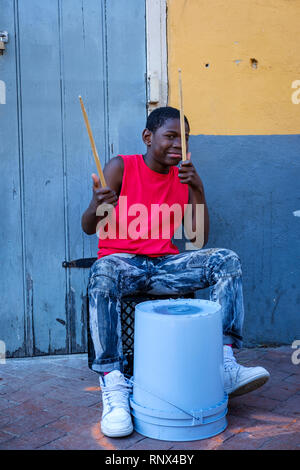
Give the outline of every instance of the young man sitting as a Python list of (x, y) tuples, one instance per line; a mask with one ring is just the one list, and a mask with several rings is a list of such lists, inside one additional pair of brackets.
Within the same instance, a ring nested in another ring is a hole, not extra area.
[[(120, 317), (122, 296), (138, 292), (158, 294), (183, 294), (205, 288), (210, 287), (210, 300), (220, 302), (222, 311), (224, 348), (224, 387), (229, 396), (241, 395), (257, 388), (268, 380), (269, 374), (263, 367), (245, 367), (238, 364), (234, 357), (232, 347), (240, 348), (242, 344), (242, 330), (244, 318), (241, 265), (237, 254), (227, 249), (197, 249), (180, 253), (171, 240), (186, 215), (187, 203), (192, 210), (188, 228), (191, 233), (197, 233), (197, 207), (203, 207), (204, 222), (201, 228), (204, 233), (204, 246), (208, 241), (209, 218), (202, 181), (190, 159), (181, 162), (182, 158), (180, 119), (179, 111), (171, 106), (155, 109), (149, 116), (142, 135), (146, 148), (145, 155), (121, 155), (111, 159), (104, 169), (107, 187), (101, 189), (99, 178), (93, 173), (93, 196), (90, 204), (82, 217), (82, 228), (86, 234), (100, 233), (98, 259), (91, 268), (89, 287), (90, 327), (95, 353), (92, 369), (99, 373), (103, 404), (101, 427), (103, 434), (112, 437), (127, 436), (133, 429), (129, 405), (130, 386), (123, 374), (123, 358)], [(164, 223), (157, 212), (163, 207), (176, 208), (177, 214), (170, 218), (166, 237)], [(188, 150), (189, 123), (185, 117), (186, 146)], [(111, 218), (107, 218), (107, 204), (114, 208), (110, 212)], [(111, 221), (111, 233), (107, 232), (108, 220)]]

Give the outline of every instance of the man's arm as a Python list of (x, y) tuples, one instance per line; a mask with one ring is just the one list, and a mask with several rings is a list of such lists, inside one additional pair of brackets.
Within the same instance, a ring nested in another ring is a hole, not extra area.
[[(192, 227), (188, 227), (195, 233), (199, 232), (199, 230), (203, 230), (204, 232), (200, 239), (203, 239), (203, 244), (200, 248), (206, 245), (208, 241), (209, 231), (209, 216), (207, 204), (206, 202), (204, 189), (202, 181), (190, 159), (182, 163), (179, 172), (179, 176), (181, 183), (188, 184), (189, 188), (189, 199), (188, 203), (192, 205)], [(204, 221), (197, 219), (197, 213), (196, 208), (197, 204), (199, 205), (203, 205), (204, 211)], [(190, 240), (192, 243), (197, 242), (197, 236)], [(198, 226), (200, 222), (201, 226)]]
[(92, 175), (93, 183), (93, 195), (89, 206), (83, 214), (81, 222), (83, 231), (88, 235), (95, 234), (97, 225), (101, 219), (96, 213), (98, 206), (102, 204), (111, 204), (115, 206), (117, 205), (118, 199), (121, 189), (124, 169), (124, 165), (122, 157), (118, 156), (111, 159), (105, 166), (103, 172), (108, 187), (102, 188), (98, 176), (94, 174)]
[[(189, 188), (189, 203), (192, 204), (192, 231), (196, 233), (197, 231), (196, 222), (197, 224), (196, 213), (196, 205), (201, 203), (204, 207), (204, 227), (201, 229), (204, 230), (203, 243), (203, 248), (207, 244), (209, 236), (209, 216), (208, 209), (205, 197), (204, 188), (201, 180), (201, 185), (197, 189), (193, 190), (194, 189)], [(195, 239), (190, 240), (192, 243), (196, 240)], [(201, 223), (198, 219), (198, 224)]]

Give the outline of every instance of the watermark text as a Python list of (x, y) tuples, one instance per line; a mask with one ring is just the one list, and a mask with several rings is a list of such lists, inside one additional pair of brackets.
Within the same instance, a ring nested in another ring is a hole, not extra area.
[(195, 247), (202, 248), (204, 241), (204, 204), (184, 204), (183, 210), (180, 204), (175, 203), (171, 206), (165, 203), (161, 204), (152, 204), (150, 209), (142, 203), (137, 203), (127, 206), (127, 196), (119, 196), (117, 211), (113, 205), (107, 204), (102, 204), (97, 207), (96, 215), (101, 218), (97, 225), (96, 231), (100, 240), (113, 240), (117, 239), (126, 240), (170, 240), (174, 235), (174, 239), (183, 239), (182, 224), (184, 229), (184, 236), (193, 243), (185, 243), (186, 250), (193, 250)]
[(5, 364), (6, 362), (6, 345), (4, 341), (0, 340), (0, 364)]
[(300, 340), (294, 340), (291, 346), (293, 349), (297, 349), (292, 353), (291, 360), (294, 365), (299, 365), (300, 363)]
[(293, 104), (299, 104), (300, 102), (300, 80), (294, 80), (292, 83), (292, 88), (296, 89), (297, 90), (293, 92), (291, 98)]

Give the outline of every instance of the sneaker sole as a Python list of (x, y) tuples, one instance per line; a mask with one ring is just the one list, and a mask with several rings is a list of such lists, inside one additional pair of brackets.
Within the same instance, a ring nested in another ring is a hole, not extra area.
[(234, 391), (230, 393), (229, 394), (229, 398), (230, 398), (242, 395), (251, 392), (265, 384), (268, 380), (270, 376), (263, 376), (256, 378), (256, 379), (242, 385)]
[(123, 430), (119, 431), (112, 431), (104, 430), (106, 429), (101, 426), (101, 430), (104, 435), (108, 437), (122, 437), (130, 435), (133, 431), (133, 425), (131, 425), (131, 426)]

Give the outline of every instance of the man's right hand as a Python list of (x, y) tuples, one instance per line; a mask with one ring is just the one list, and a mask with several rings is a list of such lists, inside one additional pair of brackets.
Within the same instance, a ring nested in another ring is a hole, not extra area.
[(109, 204), (115, 206), (117, 205), (118, 201), (118, 197), (115, 191), (108, 187), (102, 188), (101, 186), (99, 177), (95, 174), (93, 172), (92, 176), (93, 182), (93, 195), (91, 203), (91, 205), (95, 213), (99, 205), (104, 204)]
[(111, 159), (105, 166), (103, 170), (104, 176), (108, 186), (102, 189), (99, 177), (94, 173), (92, 174), (93, 186), (93, 195), (89, 206), (83, 214), (81, 222), (82, 228), (85, 233), (89, 235), (95, 234), (97, 229), (97, 225), (101, 219), (101, 216), (97, 216), (97, 209), (103, 204), (108, 204), (112, 207), (116, 206), (118, 202), (118, 195), (120, 194), (121, 190), (124, 166), (123, 160), (121, 156), (118, 156)]

